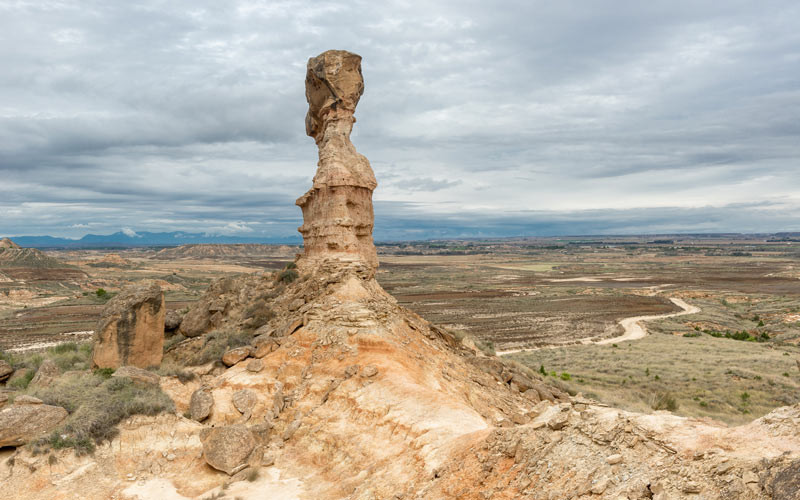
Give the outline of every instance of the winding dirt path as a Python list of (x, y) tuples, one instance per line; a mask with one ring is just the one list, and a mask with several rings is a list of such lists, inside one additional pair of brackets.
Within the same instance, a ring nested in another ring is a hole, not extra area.
[(501, 351), (497, 351), (496, 355), (501, 356), (509, 354), (570, 346), (571, 345), (583, 345), (592, 344), (603, 345), (625, 341), (641, 339), (647, 335), (647, 332), (643, 322), (680, 316), (698, 313), (702, 310), (698, 307), (687, 303), (683, 300), (678, 298), (669, 298), (672, 302), (683, 310), (678, 312), (658, 315), (653, 315), (639, 316), (624, 318), (618, 322), (623, 327), (624, 331), (623, 335), (595, 341), (585, 341), (580, 343), (555, 345), (533, 348), (513, 349)]

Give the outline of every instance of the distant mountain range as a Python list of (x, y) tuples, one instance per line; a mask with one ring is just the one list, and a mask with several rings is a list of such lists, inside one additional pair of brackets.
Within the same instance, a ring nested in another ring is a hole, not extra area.
[(110, 235), (100, 235), (88, 234), (78, 240), (48, 236), (24, 236), (10, 237), (13, 241), (22, 247), (33, 248), (115, 248), (138, 247), (170, 247), (188, 244), (239, 244), (243, 243), (258, 244), (302, 244), (301, 236), (280, 238), (262, 237), (217, 236), (200, 233), (172, 232), (155, 233), (151, 232), (141, 232), (130, 234), (123, 232), (118, 232)]

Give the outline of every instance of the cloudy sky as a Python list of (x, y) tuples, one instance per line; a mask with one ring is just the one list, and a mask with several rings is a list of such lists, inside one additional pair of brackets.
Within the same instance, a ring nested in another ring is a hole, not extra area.
[(375, 193), (377, 239), (404, 239), (471, 236), (800, 230), (800, 5), (795, 1), (520, 1), (498, 2), (414, 1), (348, 2), (259, 0), (235, 1), (140, 1), (0, 0), (0, 236), (45, 234), (74, 237), (120, 231), (186, 231), (261, 237), (293, 235), (302, 218), (293, 201), (307, 190), (316, 167), (316, 146), (304, 133), (306, 59), (331, 47), (362, 54), (366, 91), (357, 110), (353, 142), (370, 160), (380, 184)]

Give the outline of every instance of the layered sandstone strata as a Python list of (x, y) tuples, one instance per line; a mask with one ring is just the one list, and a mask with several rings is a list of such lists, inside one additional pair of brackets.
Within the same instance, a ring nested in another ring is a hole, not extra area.
[(305, 262), (329, 258), (346, 261), (360, 261), (374, 269), (379, 265), (372, 238), (373, 220), (372, 193), (378, 183), (367, 159), (357, 152), (350, 139), (355, 109), (364, 90), (360, 56), (346, 51), (331, 50), (308, 60), (305, 95), (310, 106), (306, 118), (306, 133), (315, 139), (319, 150), (318, 168), (311, 189), (295, 202), (303, 211), (304, 223), (299, 229), (304, 239)]

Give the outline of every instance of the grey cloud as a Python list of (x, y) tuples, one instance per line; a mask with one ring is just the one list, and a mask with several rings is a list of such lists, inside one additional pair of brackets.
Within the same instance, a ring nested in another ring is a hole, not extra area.
[[(199, 1), (114, 3), (86, 1), (0, 3), (0, 63), (9, 70), (0, 73), (0, 233), (80, 236), (90, 222), (93, 231), (231, 228), (240, 223), (254, 231), (294, 232), (300, 216), (292, 201), (309, 187), (317, 157), (313, 141), (305, 136), (303, 83), (306, 58), (329, 48), (346, 48), (362, 55), (366, 89), (358, 110), (353, 142), (371, 160), (378, 176), (376, 235), (455, 235), (545, 231), (582, 232), (700, 227), (719, 231), (764, 227), (798, 229), (791, 211), (800, 198), (800, 177), (795, 174), (800, 150), (800, 73), (795, 63), (800, 54), (800, 7), (788, 0), (759, 2), (616, 1), (598, 6), (584, 2), (407, 2)], [(787, 199), (782, 209), (737, 208), (739, 202), (764, 203)]]

